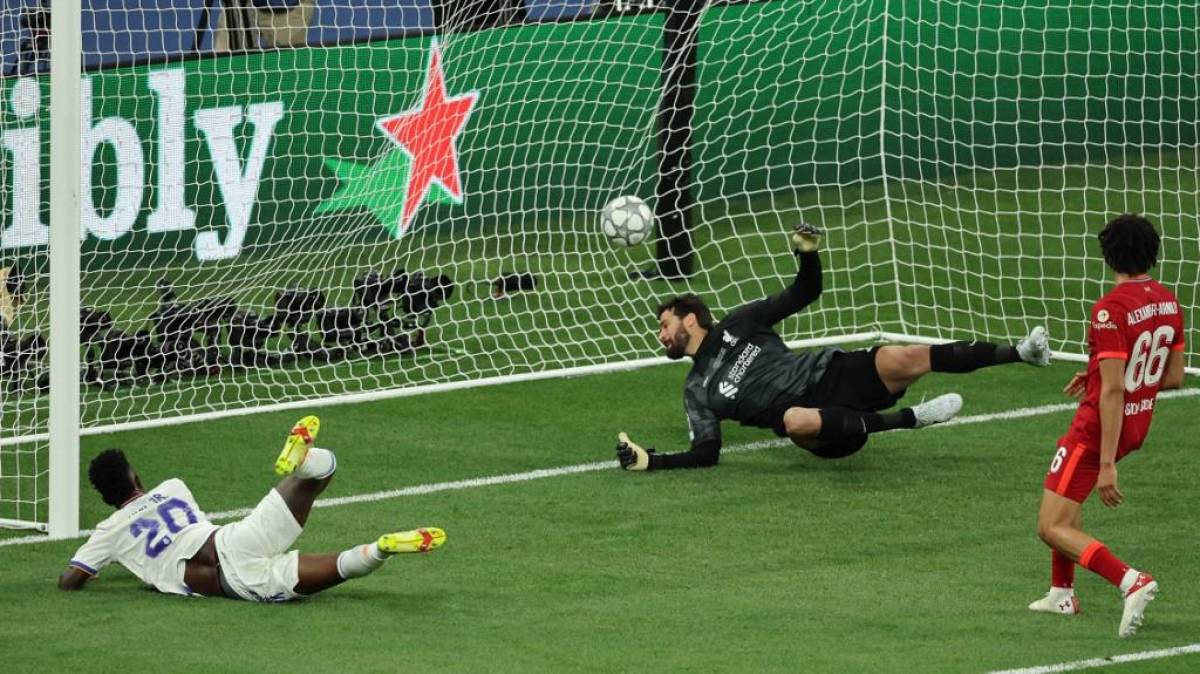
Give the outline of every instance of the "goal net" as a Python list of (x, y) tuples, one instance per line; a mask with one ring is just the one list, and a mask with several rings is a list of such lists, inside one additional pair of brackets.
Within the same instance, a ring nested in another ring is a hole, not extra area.
[[(659, 355), (652, 306), (665, 296), (690, 290), (707, 297), (717, 314), (777, 290), (795, 273), (786, 233), (801, 218), (828, 229), (824, 298), (780, 329), (800, 345), (859, 339), (1014, 339), (1045, 323), (1057, 352), (1082, 354), (1086, 311), (1107, 283), (1093, 235), (1106, 219), (1124, 210), (1148, 214), (1165, 237), (1159, 277), (1175, 288), (1188, 312), (1188, 365), (1196, 366), (1200, 231), (1197, 226), (1198, 3), (989, 2), (784, 1), (708, 4), (699, 23), (690, 150), (694, 273), (683, 281), (630, 280), (628, 272), (654, 265), (655, 245), (613, 249), (600, 233), (597, 212), (616, 195), (656, 200), (664, 30), (673, 1), (485, 0), (430, 4), (419, 0), (172, 0), (84, 6), (82, 101), (82, 428), (87, 433), (305, 405), (316, 399), (349, 401), (640, 364)], [(0, 522), (44, 524), (47, 507), (43, 336), (48, 332), (48, 80), (38, 0), (5, 2), (0, 130), (5, 164), (0, 258), (23, 278), (23, 302), (7, 321), (0, 401)]]

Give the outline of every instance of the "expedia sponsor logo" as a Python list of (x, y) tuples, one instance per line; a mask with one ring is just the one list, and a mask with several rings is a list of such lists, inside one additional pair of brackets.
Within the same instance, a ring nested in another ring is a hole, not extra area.
[(723, 381), (718, 384), (718, 391), (724, 396), (729, 399), (733, 399), (736, 395), (739, 388), (728, 382)]
[(1095, 329), (1116, 330), (1116, 324), (1110, 321), (1102, 322), (1095, 322), (1095, 320), (1092, 324), (1093, 328)]

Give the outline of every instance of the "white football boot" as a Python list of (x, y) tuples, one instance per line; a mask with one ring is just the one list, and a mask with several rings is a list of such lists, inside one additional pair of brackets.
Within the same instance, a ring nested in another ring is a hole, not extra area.
[(1154, 578), (1148, 574), (1139, 572), (1135, 581), (1125, 594), (1123, 615), (1118, 630), (1118, 637), (1123, 638), (1128, 638), (1134, 635), (1142, 624), (1145, 610), (1148, 604), (1155, 599), (1158, 589), (1158, 585)]
[(1043, 598), (1033, 602), (1028, 606), (1030, 611), (1066, 615), (1078, 615), (1081, 611), (1079, 602), (1072, 588), (1064, 588), (1052, 587)]
[(956, 393), (948, 393), (918, 404), (912, 407), (916, 421), (915, 428), (920, 428), (950, 420), (961, 410), (963, 402), (962, 397)]
[(1033, 329), (1028, 336), (1016, 345), (1017, 352), (1022, 361), (1038, 367), (1047, 367), (1051, 361), (1051, 352), (1049, 347), (1047, 331), (1044, 327), (1038, 326)]

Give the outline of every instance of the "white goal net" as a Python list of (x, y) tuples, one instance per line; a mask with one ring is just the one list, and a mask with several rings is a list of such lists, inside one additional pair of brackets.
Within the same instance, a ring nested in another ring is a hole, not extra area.
[[(788, 338), (809, 344), (849, 338), (1017, 339), (1038, 323), (1049, 326), (1055, 350), (1080, 355), (1087, 307), (1106, 287), (1094, 233), (1112, 215), (1132, 210), (1149, 215), (1165, 237), (1159, 274), (1188, 308), (1188, 366), (1195, 366), (1200, 251), (1197, 156), (1199, 52), (1197, 2), (1104, 5), (1073, 1), (901, 2), (882, 0), (689, 4), (699, 29), (689, 30), (682, 1), (598, 2), (594, 0), (173, 0), (84, 6), (82, 98), (81, 423), (85, 433), (302, 405), (316, 399), (354, 400), (629, 364), (659, 355), (652, 306), (667, 295), (695, 290), (719, 313), (779, 289), (795, 272), (785, 233), (800, 218), (829, 229), (824, 298), (782, 328)], [(4, 151), (2, 266), (19, 272), (20, 305), (7, 315), (0, 387), (0, 523), (39, 525), (48, 517), (44, 335), (48, 333), (48, 83), (43, 2), (4, 0), (0, 138)], [(661, 202), (661, 173), (685, 169), (690, 180), (692, 273), (680, 281), (630, 280), (628, 272), (662, 264), (660, 247), (612, 248), (599, 231), (598, 211), (624, 193)], [(663, 88), (683, 87), (688, 157), (663, 168)], [(681, 20), (696, 57), (671, 66), (669, 26)]]

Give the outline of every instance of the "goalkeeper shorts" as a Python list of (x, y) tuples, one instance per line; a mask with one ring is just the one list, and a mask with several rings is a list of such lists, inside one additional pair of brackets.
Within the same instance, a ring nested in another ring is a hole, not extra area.
[(798, 400), (794, 406), (816, 409), (835, 407), (843, 407), (859, 411), (880, 411), (894, 406), (903, 396), (905, 391), (893, 394), (889, 391), (880, 377), (875, 365), (876, 353), (880, 347), (876, 347), (837, 353), (832, 357), (820, 379), (812, 385)]

